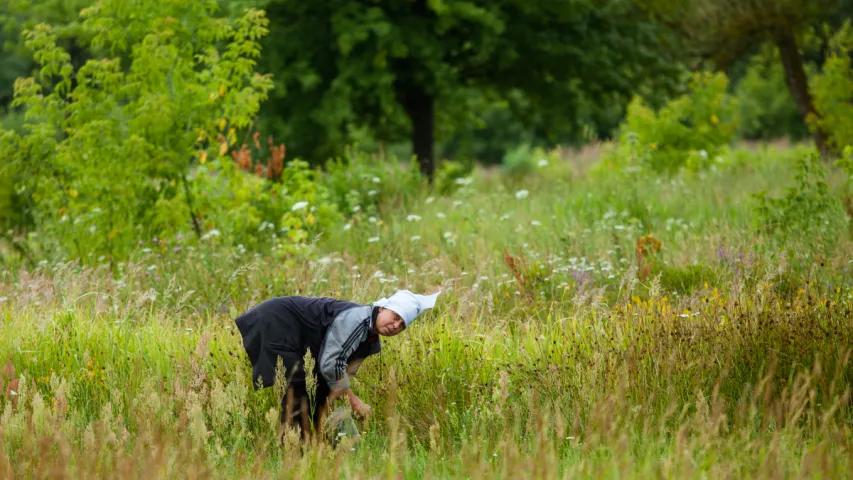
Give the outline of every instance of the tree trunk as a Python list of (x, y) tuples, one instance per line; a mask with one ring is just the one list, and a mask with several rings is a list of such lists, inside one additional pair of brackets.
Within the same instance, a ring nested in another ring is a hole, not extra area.
[[(803, 120), (807, 122), (809, 115), (817, 115), (811, 95), (809, 91), (807, 78), (804, 68), (802, 58), (792, 31), (787, 29), (776, 34), (775, 42), (780, 54), (784, 70), (786, 83), (791, 94), (794, 98)], [(814, 129), (813, 136), (815, 143), (823, 158), (827, 158), (831, 154), (824, 131), (819, 127)]]
[[(403, 107), (411, 123), (411, 136), (412, 148), (419, 164), (421, 173), (427, 177), (429, 184), (433, 182), (435, 169), (434, 156), (434, 98), (425, 86), (436, 84), (431, 71), (425, 70), (409, 57), (391, 62), (391, 67), (395, 74), (395, 93), (398, 101)], [(426, 0), (410, 0), (409, 5), (413, 16), (423, 22), (431, 22), (436, 19)]]
[(414, 86), (408, 88), (403, 97), (403, 105), (411, 121), (412, 129), (411, 133), (412, 147), (420, 167), (421, 172), (427, 177), (429, 182), (433, 181), (435, 169), (434, 156), (434, 98), (421, 87)]

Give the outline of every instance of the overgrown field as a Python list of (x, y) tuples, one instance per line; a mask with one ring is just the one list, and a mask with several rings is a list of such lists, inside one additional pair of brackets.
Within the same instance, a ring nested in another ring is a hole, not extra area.
[[(87, 267), (71, 262), (7, 269), (0, 284), (0, 356), (5, 393), (0, 400), (0, 473), (1, 477), (364, 478), (481, 478), (620, 477), (712, 478), (843, 477), (853, 469), (851, 384), (853, 374), (853, 241), (844, 203), (844, 175), (833, 170), (826, 190), (812, 173), (805, 149), (743, 149), (726, 154), (710, 169), (664, 176), (602, 164), (582, 173), (566, 160), (532, 158), (535, 172), (519, 177), (479, 169), (444, 191), (410, 190), (390, 197), (367, 213), (359, 207), (311, 245), (286, 254), (263, 256), (229, 243), (226, 235), (207, 235), (200, 243), (184, 238), (141, 240), (130, 262)], [(291, 431), (279, 445), (278, 406), (273, 389), (256, 392), (232, 319), (260, 300), (280, 294), (327, 295), (368, 303), (398, 288), (430, 293), (441, 287), (438, 305), (400, 336), (384, 340), (382, 354), (365, 362), (354, 383), (355, 392), (375, 409), (358, 445), (316, 445), (301, 452)], [(366, 187), (394, 191), (395, 175), (351, 174)]]

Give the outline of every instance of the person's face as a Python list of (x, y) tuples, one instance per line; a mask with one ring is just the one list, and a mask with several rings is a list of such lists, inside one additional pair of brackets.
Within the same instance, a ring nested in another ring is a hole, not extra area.
[(402, 317), (393, 311), (384, 307), (380, 307), (375, 326), (376, 333), (389, 337), (397, 335), (405, 329), (405, 323)]

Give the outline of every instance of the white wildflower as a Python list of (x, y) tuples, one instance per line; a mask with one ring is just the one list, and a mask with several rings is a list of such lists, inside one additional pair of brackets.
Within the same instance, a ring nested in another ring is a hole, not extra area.
[(348, 224), (344, 225), (343, 230), (346, 231), (350, 230), (352, 228), (352, 224), (350, 223), (346, 223)]
[(379, 235), (368, 239), (368, 243), (375, 243), (379, 241), (380, 239)]
[(519, 200), (527, 198), (529, 194), (528, 190), (520, 190), (515, 193), (515, 197)]
[(413, 214), (411, 214), (407, 216), (407, 221), (412, 222), (420, 221), (422, 218), (421, 216)]
[(541, 226), (542, 225), (541, 222), (537, 221), (538, 220), (533, 220), (532, 222), (531, 220), (531, 225), (535, 227)]
[(546, 159), (542, 159), (538, 161), (537, 166), (541, 168), (549, 165), (549, 163)]
[(471, 184), (473, 182), (473, 178), (471, 177), (460, 178), (462, 177), (455, 179), (455, 183), (463, 186)]
[(418, 241), (422, 238), (421, 237), (420, 235), (413, 235), (410, 240), (413, 241)]
[(211, 238), (220, 236), (221, 232), (217, 229), (213, 229), (208, 232), (201, 237), (201, 240), (207, 240)]
[(445, 219), (446, 217), (445, 213), (439, 212), (435, 214), (437, 215), (436, 216), (441, 219)]
[(301, 201), (296, 203), (291, 207), (291, 211), (295, 211), (306, 208), (309, 204), (307, 201)]
[(381, 182), (381, 179), (377, 177), (373, 177), (372, 180), (374, 183), (378, 183), (377, 184)]

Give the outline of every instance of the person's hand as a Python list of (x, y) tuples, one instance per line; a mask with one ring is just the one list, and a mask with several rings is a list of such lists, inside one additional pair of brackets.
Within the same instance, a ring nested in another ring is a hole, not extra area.
[(362, 401), (357, 397), (353, 396), (350, 400), (350, 404), (353, 411), (359, 418), (364, 419), (368, 418), (372, 412), (372, 407)]

